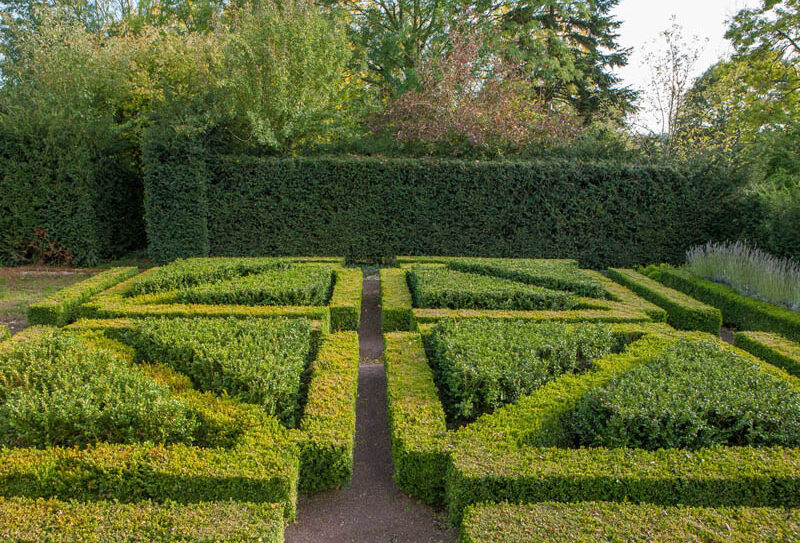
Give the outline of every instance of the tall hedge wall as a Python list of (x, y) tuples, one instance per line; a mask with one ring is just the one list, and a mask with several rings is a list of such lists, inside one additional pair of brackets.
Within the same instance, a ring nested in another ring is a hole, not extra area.
[[(205, 201), (199, 183), (203, 165), (183, 163), (183, 168), (162, 166), (146, 176), (148, 234), (152, 256), (163, 262), (179, 256), (207, 254), (203, 245), (207, 230), (209, 255), (345, 255), (355, 259), (405, 254), (516, 257), (570, 257), (592, 267), (625, 266), (648, 262), (681, 260), (687, 247), (707, 240), (732, 237), (727, 225), (734, 224), (730, 183), (716, 172), (696, 168), (684, 171), (667, 167), (567, 161), (503, 162), (362, 158), (311, 158), (277, 159), (242, 156), (225, 156), (206, 159), (208, 179)], [(164, 201), (153, 201), (158, 194)]]
[(47, 232), (48, 241), (69, 252), (75, 265), (93, 265), (103, 259), (116, 256), (144, 246), (145, 234), (142, 216), (142, 182), (135, 148), (122, 141), (105, 140), (100, 148), (89, 147), (81, 137), (66, 130), (56, 133), (37, 126), (16, 132), (0, 128), (0, 266), (26, 263), (22, 259), (26, 245), (36, 239), (34, 232), (38, 229)]

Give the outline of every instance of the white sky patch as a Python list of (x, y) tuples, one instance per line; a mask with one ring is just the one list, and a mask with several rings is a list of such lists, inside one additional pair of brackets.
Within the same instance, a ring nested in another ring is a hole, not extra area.
[[(678, 24), (684, 28), (684, 35), (688, 38), (696, 36), (703, 40), (708, 40), (696, 65), (693, 76), (697, 77), (718, 60), (729, 55), (731, 51), (731, 45), (724, 37), (730, 18), (741, 9), (755, 7), (761, 4), (760, 0), (622, 0), (615, 10), (615, 16), (621, 23), (619, 44), (623, 47), (633, 47), (628, 66), (616, 71), (622, 78), (625, 85), (641, 91), (647, 88), (650, 82), (650, 70), (644, 63), (644, 53), (649, 48), (653, 49), (653, 42), (659, 38), (659, 34), (672, 26), (671, 18), (675, 16)], [(649, 128), (658, 129), (659, 123)]]

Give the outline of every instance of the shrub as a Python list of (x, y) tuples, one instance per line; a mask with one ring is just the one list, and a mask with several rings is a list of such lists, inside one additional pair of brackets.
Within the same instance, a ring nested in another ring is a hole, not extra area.
[(294, 425), (300, 406), (301, 378), (313, 354), (311, 322), (303, 319), (241, 319), (231, 318), (209, 319), (152, 319), (138, 321), (128, 329), (119, 330), (120, 337), (135, 348), (139, 359), (165, 363), (188, 375), (199, 388), (220, 393), (226, 393), (242, 401), (262, 405), (266, 413), (277, 416), (288, 426)]
[(800, 344), (788, 340), (779, 335), (765, 332), (745, 331), (734, 334), (734, 345), (782, 369), (795, 376), (800, 376)]
[(515, 281), (532, 284), (556, 290), (567, 290), (583, 296), (595, 298), (607, 298), (608, 294), (601, 280), (579, 269), (577, 261), (572, 260), (494, 259), (474, 258), (470, 259), (454, 258), (446, 260), (447, 265), (454, 270), (476, 273), (501, 277)]
[(775, 257), (742, 242), (734, 243), (710, 243), (690, 249), (686, 257), (686, 268), (695, 275), (727, 284), (742, 294), (753, 296), (768, 302), (785, 306), (800, 313), (800, 264), (788, 259)]
[(5, 324), (1, 324), (3, 325), (0, 325), (0, 342), (2, 342), (10, 338), (11, 336), (9, 329)]
[(669, 288), (648, 277), (631, 270), (617, 269), (610, 268), (608, 272), (609, 277), (633, 291), (640, 296), (658, 305), (667, 311), (667, 322), (676, 328), (686, 330), (696, 330), (705, 331), (716, 335), (720, 333), (722, 317), (718, 309), (708, 306), (680, 292)]
[(21, 543), (28, 541), (45, 543), (94, 542), (162, 543), (178, 543), (190, 541), (213, 541), (217, 543), (284, 543), (284, 522), (281, 504), (267, 503), (252, 504), (231, 502), (188, 504), (157, 504), (147, 500), (133, 504), (106, 501), (67, 502), (54, 499), (0, 498), (0, 530), (6, 542)]
[(572, 423), (578, 444), (592, 446), (644, 448), (651, 450), (666, 448), (698, 449), (715, 445), (747, 446), (797, 446), (800, 442), (800, 391), (733, 352), (720, 349), (716, 344), (683, 341), (655, 360), (621, 375), (609, 384), (586, 395), (576, 408)]
[(139, 270), (134, 267), (111, 268), (85, 280), (60, 290), (42, 301), (31, 304), (27, 311), (27, 319), (32, 324), (63, 326), (73, 321), (77, 316), (79, 306), (86, 302), (91, 296), (136, 275)]
[(442, 267), (416, 265), (408, 272), (408, 281), (415, 307), (425, 308), (476, 309), (495, 309), (518, 310), (549, 309), (560, 310), (577, 306), (577, 299), (566, 292), (556, 291), (505, 279), (455, 271)]
[(555, 323), (533, 323), (521, 321), (474, 320), (464, 321), (446, 320), (437, 325), (430, 337), (430, 349), (444, 406), (450, 417), (457, 419), (471, 419), (500, 407), (534, 391), (565, 373), (581, 372), (591, 367), (592, 361), (609, 353), (614, 343), (610, 329), (606, 326), (589, 324), (567, 325)]
[(660, 505), (600, 502), (570, 503), (546, 503), (529, 505), (501, 504), (476, 505), (467, 510), (462, 527), (461, 543), (536, 543), (544, 541), (559, 543), (579, 541), (586, 543), (617, 541), (658, 541), (664, 543), (676, 543), (690, 541), (721, 541), (740, 543), (756, 541), (788, 541), (794, 539), (800, 531), (800, 513), (797, 509), (729, 507), (713, 508), (687, 507), (665, 507)]
[(103, 350), (90, 349), (77, 338), (54, 331), (48, 331), (35, 339), (18, 345), (0, 357), (0, 440), (3, 445), (18, 447), (84, 446), (99, 442), (130, 443), (150, 440), (160, 442), (191, 442), (198, 425), (197, 418), (163, 386), (155, 385), (139, 369)]
[(306, 265), (267, 271), (211, 284), (201, 285), (178, 291), (177, 298), (178, 302), (189, 303), (244, 305), (310, 305), (319, 306), (326, 305), (331, 293), (334, 276), (331, 267)]
[(177, 259), (170, 264), (145, 273), (130, 282), (124, 295), (131, 297), (151, 293), (161, 292), (179, 289), (186, 289), (207, 283), (211, 283), (262, 272), (285, 265), (284, 261), (273, 259), (198, 258)]
[[(547, 258), (575, 258), (588, 268), (682, 261), (687, 246), (736, 234), (727, 230), (737, 211), (722, 208), (732, 189), (727, 178), (714, 170), (561, 160), (533, 161), (458, 161), (344, 157), (274, 158), (240, 156), (214, 156), (209, 162), (207, 222), (211, 255), (334, 255), (370, 259), (401, 255), (446, 255)], [(181, 238), (183, 226), (170, 222), (167, 208), (152, 210), (164, 214), (163, 222), (152, 222), (150, 236)], [(187, 200), (178, 204), (198, 216), (204, 211)], [(149, 181), (167, 184), (180, 193), (176, 179), (166, 177), (161, 181)], [(178, 250), (170, 258), (181, 256)]]
[(685, 270), (664, 266), (651, 266), (645, 269), (644, 273), (670, 287), (681, 291), (701, 301), (721, 310), (723, 319), (726, 324), (744, 330), (758, 330), (775, 332), (795, 341), (800, 341), (800, 314), (783, 307), (778, 306), (740, 294), (728, 286), (698, 277)]

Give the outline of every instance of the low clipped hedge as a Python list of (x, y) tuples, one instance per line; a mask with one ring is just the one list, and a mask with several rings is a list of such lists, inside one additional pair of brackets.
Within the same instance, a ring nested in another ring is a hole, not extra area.
[(560, 310), (574, 308), (578, 300), (567, 292), (548, 289), (506, 279), (456, 271), (442, 266), (414, 265), (408, 273), (407, 278), (415, 308), (480, 309), (511, 310), (534, 310), (539, 309)]
[(653, 360), (621, 375), (605, 386), (594, 389), (582, 397), (573, 414), (571, 425), (579, 445), (590, 446), (694, 450), (715, 445), (742, 446), (775, 446), (800, 447), (800, 385), (785, 375), (774, 375), (762, 370), (761, 365), (752, 363), (752, 359), (709, 342), (682, 341)]
[[(340, 259), (324, 258), (260, 259), (251, 259), (201, 259), (187, 259), (162, 268), (153, 268), (132, 279), (125, 281), (94, 296), (80, 307), (80, 315), (87, 319), (145, 318), (149, 317), (194, 318), (256, 317), (261, 318), (287, 317), (294, 318), (305, 318), (321, 322), (324, 331), (355, 330), (359, 327), (361, 301), (362, 273), (359, 268), (346, 268), (339, 264)], [(306, 265), (314, 266), (321, 262), (332, 268), (335, 275), (332, 292), (327, 305), (284, 306), (268, 305), (220, 305), (193, 303), (177, 303), (177, 293), (186, 288), (191, 288), (204, 281), (224, 280), (242, 273), (256, 273), (265, 269), (295, 265), (302, 267)]]
[(407, 285), (406, 269), (390, 268), (384, 268), (380, 270), (381, 296), (381, 320), (383, 332), (408, 331), (415, 330), (416, 326), (414, 317), (412, 296)]
[(543, 542), (562, 543), (579, 541), (587, 543), (598, 543), (612, 541), (657, 541), (665, 543), (720, 541), (735, 543), (749, 543), (755, 541), (792, 541), (800, 537), (800, 509), (754, 507), (730, 507), (710, 508), (678, 506), (666, 507), (655, 505), (605, 502), (563, 503), (548, 502), (528, 505), (504, 504), (475, 505), (467, 510), (462, 525), (461, 543), (538, 543)]
[(342, 332), (325, 336), (316, 358), (311, 367), (311, 379), (308, 396), (300, 426), (300, 489), (306, 493), (346, 485), (351, 479), (353, 468), (353, 455), (355, 443), (355, 423), (359, 360), (359, 345), (357, 332)]
[(780, 335), (766, 332), (746, 331), (734, 334), (734, 345), (768, 362), (785, 370), (790, 374), (800, 377), (800, 344), (788, 340)]
[(41, 301), (31, 304), (27, 311), (27, 318), (30, 324), (63, 326), (73, 321), (77, 316), (79, 306), (86, 302), (91, 296), (111, 287), (138, 274), (138, 269), (134, 267), (120, 267), (105, 271), (85, 280), (60, 290)]
[(445, 447), (447, 429), (444, 410), (439, 399), (420, 335), (412, 333), (387, 333), (385, 337), (385, 347), (384, 362), (386, 371), (388, 412), (390, 424), (395, 481), (400, 488), (429, 504), (441, 504), (444, 498), (444, 480), (447, 468), (448, 456)]
[(191, 443), (198, 433), (200, 422), (196, 413), (172, 394), (166, 386), (155, 383), (139, 368), (108, 350), (92, 348), (79, 338), (53, 330), (46, 331), (29, 341), (20, 343), (0, 355), (0, 444), (12, 447), (86, 446), (101, 440), (107, 443), (133, 443), (147, 441), (166, 443), (178, 442)]
[(0, 342), (2, 342), (10, 338), (11, 336), (9, 328), (5, 325), (4, 324), (0, 324)]
[(225, 502), (215, 503), (179, 504), (175, 503), (161, 504), (145, 501), (133, 504), (108, 501), (75, 502), (52, 499), (0, 498), (0, 532), (4, 541), (10, 543), (25, 543), (33, 541), (41, 543), (65, 543), (69, 542), (100, 543), (123, 541), (130, 543), (183, 543), (189, 541), (213, 541), (217, 543), (284, 543), (284, 522), (281, 504), (256, 504)]
[(280, 305), (287, 306), (300, 305), (319, 306), (326, 305), (331, 294), (334, 278), (332, 268), (323, 266), (295, 266), (272, 270), (208, 284), (198, 285), (177, 291), (176, 300), (181, 303), (194, 303), (224, 305)]
[(666, 310), (668, 323), (678, 329), (703, 331), (718, 335), (722, 324), (722, 317), (719, 310), (696, 300), (680, 292), (667, 287), (652, 279), (633, 270), (612, 268), (607, 271), (609, 277), (632, 291)]
[(451, 520), (459, 522), (467, 505), (489, 501), (507, 501), (515, 503), (601, 501), (701, 506), (705, 507), (742, 506), (800, 507), (800, 477), (797, 472), (800, 449), (733, 447), (714, 447), (691, 452), (677, 449), (652, 451), (625, 448), (599, 449), (528, 448), (511, 451), (486, 447), (482, 450), (456, 447), (451, 454), (452, 463), (447, 478), (447, 499)]
[(601, 281), (578, 268), (578, 262), (574, 260), (514, 259), (462, 258), (442, 259), (450, 268), (458, 271), (476, 273), (504, 278), (512, 280), (544, 287), (555, 290), (564, 290), (573, 292), (579, 295), (594, 298), (606, 298), (607, 293)]
[(774, 332), (794, 341), (800, 341), (800, 313), (740, 294), (728, 286), (698, 277), (685, 270), (666, 265), (648, 267), (644, 270), (645, 274), (672, 288), (679, 290), (705, 303), (720, 309), (724, 323), (743, 330), (756, 330)]
[(473, 320), (460, 321), (452, 319), (439, 322), (428, 337), (427, 345), (445, 410), (452, 419), (469, 420), (526, 396), (548, 383), (567, 373), (580, 373), (591, 368), (594, 361), (608, 354), (614, 345), (611, 329), (606, 326), (586, 323), (571, 325), (551, 322), (535, 323), (523, 321)]
[(314, 355), (312, 322), (302, 319), (151, 319), (140, 320), (117, 332), (117, 336), (134, 347), (138, 359), (162, 362), (189, 376), (200, 389), (213, 391), (219, 394), (228, 394), (241, 401), (260, 405), (268, 414), (275, 415), (288, 426), (293, 426), (299, 413), (302, 376)]

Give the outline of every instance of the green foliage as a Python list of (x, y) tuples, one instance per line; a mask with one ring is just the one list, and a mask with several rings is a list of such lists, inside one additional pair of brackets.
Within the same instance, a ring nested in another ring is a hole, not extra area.
[(148, 254), (155, 262), (164, 263), (177, 258), (209, 255), (209, 249), (206, 150), (198, 134), (198, 129), (189, 121), (182, 124), (156, 124), (147, 131), (142, 142), (142, 155), (144, 174), (144, 214), (148, 236)]
[(201, 258), (177, 259), (168, 265), (147, 272), (129, 283), (124, 295), (133, 296), (179, 289), (187, 289), (206, 283), (211, 283), (262, 272), (285, 265), (284, 261), (273, 259)]
[(11, 336), (8, 326), (4, 324), (0, 326), (0, 342), (2, 342), (10, 338)]
[(437, 324), (430, 336), (429, 347), (430, 355), (445, 410), (451, 418), (468, 420), (489, 412), (531, 393), (566, 373), (580, 373), (591, 368), (594, 360), (602, 357), (610, 352), (614, 344), (611, 332), (607, 326), (590, 324), (566, 325), (558, 323), (532, 323), (523, 321), (473, 320), (446, 320)]
[(742, 330), (758, 330), (775, 332), (795, 341), (800, 341), (800, 314), (783, 307), (776, 306), (763, 301), (740, 294), (728, 286), (698, 277), (684, 270), (664, 265), (660, 266), (651, 266), (643, 270), (645, 274), (672, 288), (679, 290), (705, 303), (720, 309), (724, 323)]
[(311, 322), (301, 319), (176, 319), (143, 319), (127, 330), (120, 330), (120, 337), (135, 347), (138, 359), (162, 362), (189, 376), (199, 388), (230, 395), (241, 401), (261, 405), (266, 413), (277, 416), (288, 426), (293, 426), (300, 410), (301, 378), (313, 354)]
[(601, 281), (579, 269), (577, 260), (542, 260), (520, 259), (469, 259), (455, 258), (446, 260), (447, 266), (455, 270), (501, 277), (515, 281), (536, 285), (556, 290), (566, 290), (584, 296), (595, 298), (604, 298), (608, 295)]
[(60, 290), (42, 301), (31, 304), (27, 311), (27, 318), (30, 324), (63, 326), (73, 321), (77, 316), (78, 308), (93, 295), (136, 275), (138, 271), (136, 267), (111, 268), (85, 280)]
[(183, 303), (246, 305), (306, 305), (321, 306), (327, 304), (332, 290), (334, 274), (329, 266), (302, 265), (256, 273), (243, 277), (201, 285), (178, 291), (177, 300)]
[(655, 360), (623, 374), (607, 385), (584, 396), (575, 410), (572, 425), (578, 443), (585, 446), (642, 448), (650, 450), (665, 448), (697, 449), (717, 445), (744, 446), (786, 446), (797, 447), (800, 443), (800, 392), (788, 383), (762, 371), (760, 367), (732, 352), (721, 349), (713, 343), (698, 343), (683, 341)]
[(518, 310), (551, 309), (558, 310), (569, 309), (577, 305), (576, 298), (567, 293), (505, 279), (455, 271), (439, 266), (414, 265), (409, 271), (407, 277), (415, 307), (425, 308), (476, 309), (495, 309)]
[(667, 322), (675, 328), (686, 330), (699, 330), (718, 335), (721, 327), (722, 317), (718, 309), (708, 306), (678, 291), (668, 288), (654, 280), (632, 270), (618, 269), (608, 269), (608, 276), (637, 294), (665, 309), (667, 313)]
[(346, 485), (351, 479), (354, 461), (356, 400), (358, 384), (359, 346), (358, 335), (354, 332), (344, 332), (324, 336), (316, 359), (310, 369), (312, 375), (300, 428), (303, 435), (300, 445), (300, 489), (306, 493)]
[(272, 503), (242, 504), (232, 502), (189, 504), (157, 504), (150, 501), (128, 504), (105, 501), (67, 502), (54, 499), (0, 498), (0, 529), (7, 543), (21, 543), (34, 540), (41, 543), (101, 542), (122, 541), (130, 543), (180, 543), (190, 541), (213, 541), (217, 543), (284, 543), (284, 522), (281, 505)]
[[(670, 167), (554, 160), (534, 162), (482, 162), (365, 158), (321, 158), (277, 159), (229, 156), (216, 158), (211, 166), (207, 197), (210, 255), (342, 255), (352, 258), (376, 258), (406, 254), (552, 258), (575, 258), (589, 268), (643, 264), (655, 261), (681, 262), (687, 246), (734, 236), (727, 229), (739, 211), (726, 205), (732, 191), (727, 177), (707, 166), (683, 170)], [(184, 235), (166, 212), (161, 220), (153, 222), (152, 239), (180, 239)], [(174, 259), (183, 250), (175, 246)], [(269, 225), (270, 235), (264, 235), (265, 225)], [(171, 184), (169, 177), (158, 183)]]
[(644, 536), (649, 540), (667, 543), (710, 541), (725, 541), (733, 543), (792, 540), (800, 533), (800, 513), (797, 509), (728, 507), (718, 508), (680, 507), (664, 507), (660, 505), (598, 502), (588, 502), (577, 504), (545, 503), (531, 505), (499, 504), (476, 505), (467, 510), (463, 521), (461, 543), (535, 543), (543, 541), (562, 543), (578, 541), (593, 543), (613, 541), (640, 541)]
[(800, 344), (788, 340), (779, 335), (765, 332), (745, 331), (734, 334), (734, 345), (796, 376), (800, 376)]
[(414, 330), (416, 326), (414, 318), (412, 297), (408, 287), (406, 277), (407, 271), (403, 269), (391, 268), (385, 268), (380, 270), (381, 296), (381, 316), (383, 332), (407, 331)]
[(180, 401), (172, 396), (166, 387), (153, 384), (142, 371), (108, 351), (90, 348), (79, 339), (56, 331), (48, 331), (35, 339), (18, 345), (0, 358), (0, 380), (3, 384), (0, 394), (0, 440), (4, 446), (22, 447), (85, 446), (99, 442), (116, 443), (133, 443), (150, 440), (160, 442), (191, 442), (198, 426), (197, 417)]
[(444, 482), (447, 469), (448, 458), (444, 448), (447, 430), (444, 410), (437, 394), (434, 376), (427, 359), (421, 338), (418, 334), (388, 333), (385, 337), (386, 348), (384, 360), (386, 369), (388, 410), (391, 433), (393, 464), (395, 469), (394, 478), (399, 487), (428, 504), (440, 504), (444, 496)]

